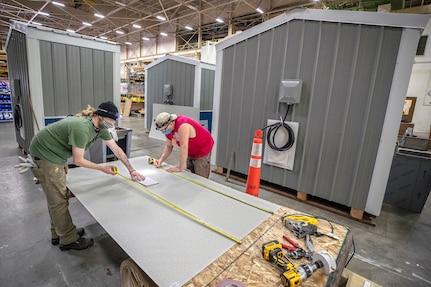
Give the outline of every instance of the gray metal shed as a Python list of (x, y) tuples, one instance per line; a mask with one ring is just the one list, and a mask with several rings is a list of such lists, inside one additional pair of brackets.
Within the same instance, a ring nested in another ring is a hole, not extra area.
[(31, 140), (36, 132), (51, 122), (72, 114), (76, 114), (90, 105), (94, 107), (103, 101), (112, 100), (119, 108), (120, 104), (120, 46), (114, 43), (76, 34), (52, 29), (41, 26), (26, 24), (15, 21), (11, 23), (6, 48), (9, 67), (9, 78), (13, 103), (17, 142), (27, 152)]
[[(153, 62), (145, 67), (145, 89), (146, 127), (151, 127), (153, 116), (153, 103), (162, 104), (164, 103), (197, 108), (201, 111), (201, 119), (210, 115), (212, 119), (215, 69), (215, 65), (189, 58), (171, 55), (166, 55)], [(170, 98), (167, 97), (166, 93), (170, 93)]]
[[(254, 131), (277, 121), (288, 111), (286, 121), (294, 127), (295, 151), (274, 151), (268, 148), (268, 139), (264, 140), (264, 153), (269, 153), (266, 163), (262, 163), (261, 179), (284, 187), (293, 189), (346, 206), (363, 210), (374, 215), (380, 214), (410, 75), (419, 38), (430, 17), (425, 15), (302, 9), (294, 9), (216, 45), (217, 54), (214, 101), (213, 133), (216, 141), (215, 164), (227, 168), (231, 152), (235, 151), (235, 161), (232, 170), (242, 174), (248, 174), (251, 147)], [(298, 92), (298, 102), (289, 106), (283, 102), (283, 96), (289, 97)], [(294, 83), (293, 88), (280, 83), (285, 79)], [(290, 165), (283, 166), (284, 159), (289, 159)]]

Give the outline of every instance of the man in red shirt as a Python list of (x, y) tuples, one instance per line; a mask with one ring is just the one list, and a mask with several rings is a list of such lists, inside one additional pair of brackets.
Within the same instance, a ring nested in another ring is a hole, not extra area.
[(156, 167), (160, 167), (164, 160), (169, 157), (175, 145), (178, 145), (180, 149), (180, 161), (178, 165), (167, 170), (169, 172), (180, 172), (186, 168), (190, 170), (193, 173), (208, 178), (210, 173), (210, 156), (214, 141), (209, 131), (203, 127), (202, 127), (200, 123), (186, 116), (178, 116), (175, 114), (170, 114), (166, 112), (159, 113), (155, 120), (156, 129), (166, 135), (166, 144), (159, 159), (155, 161)]

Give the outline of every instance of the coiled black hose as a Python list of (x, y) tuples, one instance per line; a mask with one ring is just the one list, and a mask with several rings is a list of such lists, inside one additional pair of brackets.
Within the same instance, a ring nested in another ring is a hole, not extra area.
[[(289, 109), (290, 105), (287, 105), (287, 108), (286, 113), (283, 119), (282, 118), (282, 122), (278, 122), (271, 125), (267, 126), (261, 130), (263, 130), (268, 129), (266, 137), (267, 137), (267, 142), (270, 148), (277, 151), (286, 151), (290, 149), (293, 145), (295, 141), (295, 135), (293, 130), (289, 125), (285, 123)], [(278, 146), (275, 142), (275, 137), (280, 128), (283, 128), (287, 130), (288, 136), (287, 140), (286, 141), (283, 146)]]

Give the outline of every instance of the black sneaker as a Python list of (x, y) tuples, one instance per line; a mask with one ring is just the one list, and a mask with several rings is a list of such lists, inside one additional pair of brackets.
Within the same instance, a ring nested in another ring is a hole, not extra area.
[(80, 237), (78, 240), (72, 243), (65, 245), (61, 245), (59, 246), (60, 250), (64, 251), (69, 250), (81, 250), (89, 248), (94, 244), (94, 240), (90, 238), (91, 239)]
[[(51, 242), (53, 243), (51, 244), (55, 246), (59, 244), (60, 239), (58, 238), (52, 238)], [(77, 233), (80, 237), (85, 233), (85, 229), (83, 228), (79, 228), (77, 229)]]

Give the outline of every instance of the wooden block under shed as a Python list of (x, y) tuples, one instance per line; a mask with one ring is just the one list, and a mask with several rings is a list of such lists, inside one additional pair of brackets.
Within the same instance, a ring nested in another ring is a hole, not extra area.
[(364, 211), (359, 209), (354, 208), (352, 207), (350, 211), (350, 215), (354, 218), (357, 219), (362, 219), (363, 217)]
[(297, 193), (297, 198), (302, 201), (307, 201), (307, 193), (299, 191)]

